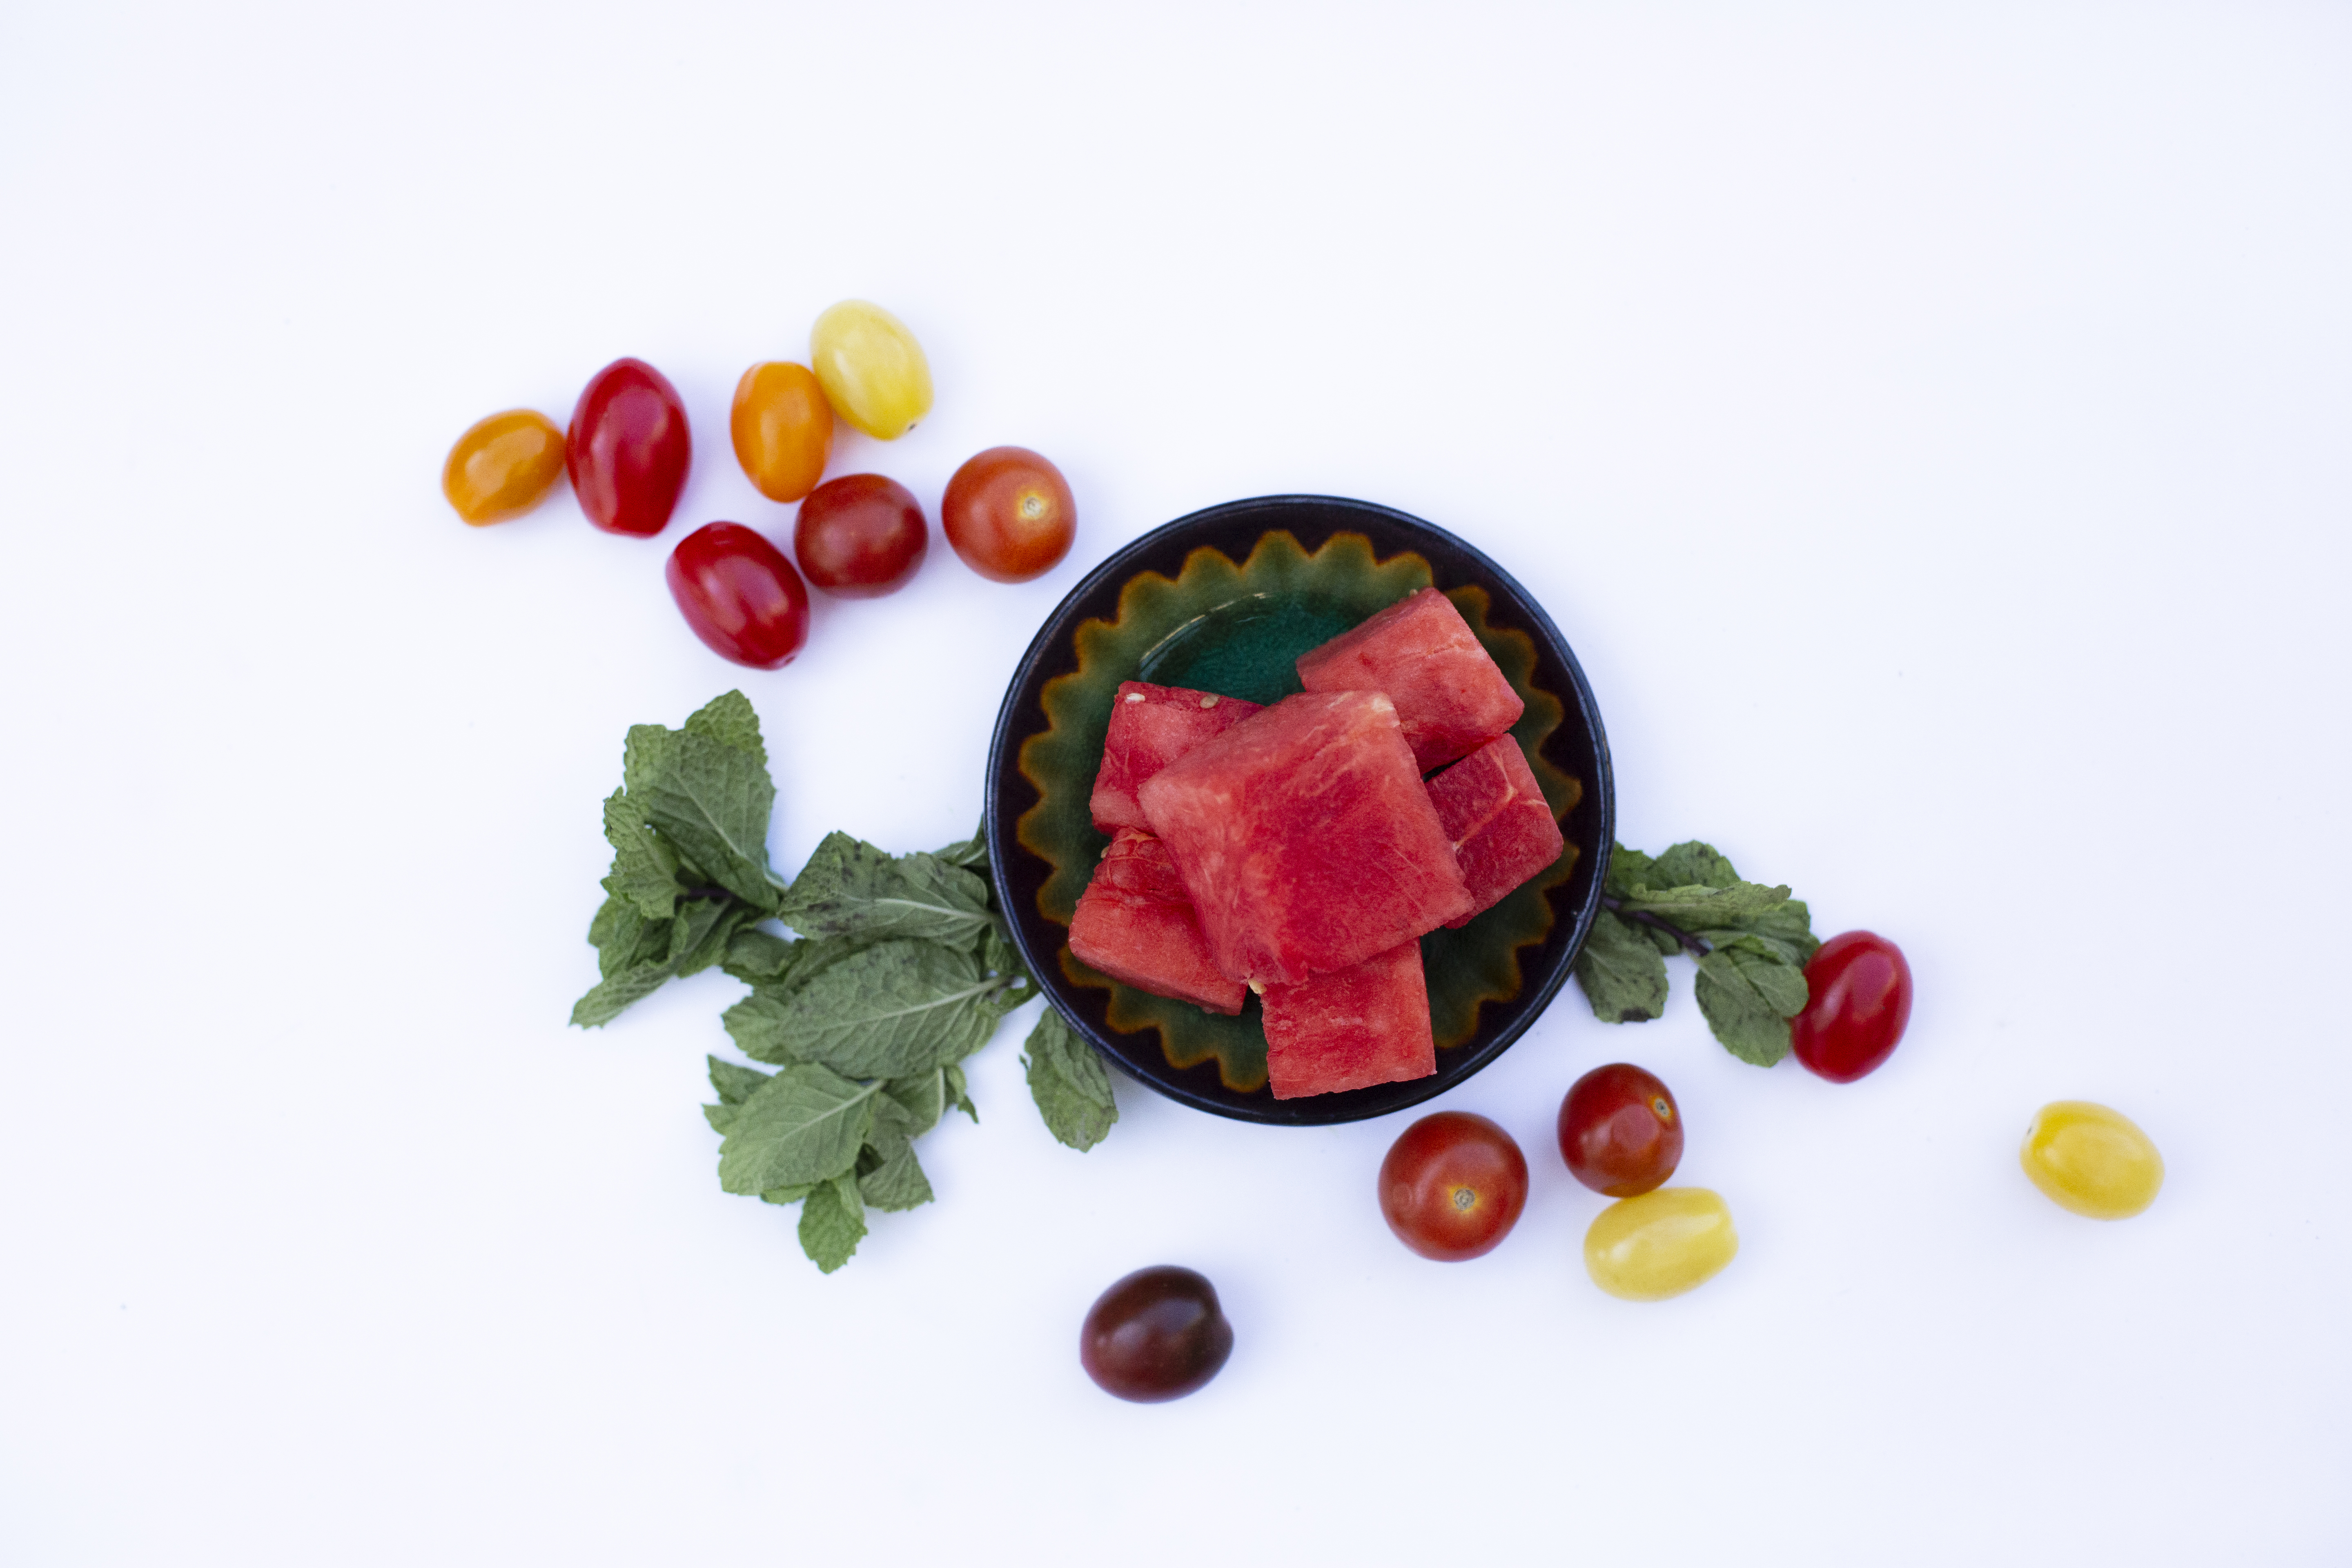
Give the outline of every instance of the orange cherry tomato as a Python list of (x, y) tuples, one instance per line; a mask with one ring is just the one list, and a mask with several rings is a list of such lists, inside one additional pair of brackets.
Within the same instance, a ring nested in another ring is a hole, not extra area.
[(977, 574), (1001, 583), (1024, 582), (1046, 573), (1065, 557), (1073, 543), (1076, 518), (1071, 493), (1059, 470), (1038, 453), (1016, 447), (998, 447), (978, 453), (959, 468), (949, 483), (941, 505), (941, 526), (953, 551)]
[(733, 446), (742, 469), (760, 492), (772, 500), (789, 503), (809, 495), (822, 478), (834, 429), (834, 414), (815, 376), (807, 367), (789, 362), (770, 362), (753, 365), (741, 378), (735, 392), (730, 419)]
[(465, 523), (480, 527), (509, 519), (531, 510), (543, 499), (564, 470), (564, 434), (547, 417), (531, 410), (515, 410), (490, 416), (468, 428), (452, 447), (444, 468), (444, 494)]

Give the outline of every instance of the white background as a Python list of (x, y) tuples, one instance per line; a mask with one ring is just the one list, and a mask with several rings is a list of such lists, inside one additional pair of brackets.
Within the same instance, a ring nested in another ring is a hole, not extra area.
[[(0, 904), (0, 1558), (13, 1564), (832, 1562), (2315, 1563), (2352, 1555), (2344, 806), (2352, 413), (2352, 12), (2312, 4), (1974, 4), (1932, 6), (384, 6), (358, 10), (16, 5), (0, 16), (0, 623), (10, 849)], [(1371, 1173), (1405, 1119), (1303, 1132), (1209, 1119), (1123, 1082), (1114, 1135), (1083, 1157), (1050, 1142), (1024, 1097), (1015, 1022), (972, 1066), (982, 1125), (950, 1122), (920, 1146), (940, 1201), (877, 1226), (847, 1269), (820, 1278), (780, 1211), (718, 1190), (702, 1070), (736, 984), (710, 973), (593, 1034), (571, 1031), (623, 731), (743, 686), (776, 755), (780, 870), (835, 826), (907, 850), (971, 830), (987, 734), (1017, 653), (1076, 578), (1121, 542), (1200, 505), (1280, 489), (1370, 497), (1455, 529), (1523, 579), (1575, 643), (1609, 724), (1626, 843), (1709, 837), (1750, 875), (1794, 883), (1824, 933), (1865, 925), (1903, 943), (1919, 983), (1911, 1035), (1884, 1071), (1846, 1089), (1730, 1060), (1706, 1034), (1680, 963), (1664, 1020), (1603, 1026), (1570, 990), (1504, 1059), (1439, 1102), (1497, 1117), (1532, 1158), (1527, 1217), (1485, 1261), (1425, 1264), (1384, 1232)], [(1011, 440), (1054, 457), (1079, 499), (1077, 549), (1036, 584), (986, 584), (941, 547), (898, 597), (819, 606), (808, 653), (775, 675), (726, 667), (686, 633), (660, 581), (668, 545), (714, 517), (784, 529), (732, 464), (724, 416), (745, 365), (802, 355), (816, 312), (848, 295), (885, 302), (929, 349), (937, 412), (895, 446), (845, 436), (833, 471), (878, 468), (935, 500), (964, 456)], [(476, 417), (521, 405), (563, 418), (590, 373), (632, 353), (676, 381), (698, 438), (678, 522), (652, 543), (596, 533), (565, 495), (499, 529), (460, 527), (436, 489), (446, 447)], [(1612, 1058), (1660, 1071), (1692, 1129), (1681, 1177), (1727, 1195), (1744, 1249), (1705, 1289), (1652, 1307), (1600, 1295), (1578, 1258), (1597, 1200), (1565, 1176), (1549, 1130), (1568, 1082)], [(1116, 1276), (1162, 1260), (1210, 1274), (1239, 1336), (1223, 1377), (1176, 1405), (1118, 1405), (1077, 1369), (1077, 1321)], [(2169, 1179), (2145, 1217), (2103, 1226), (2056, 1210), (2016, 1166), (2027, 1117), (2061, 1096), (2115, 1104), (2157, 1139)]]

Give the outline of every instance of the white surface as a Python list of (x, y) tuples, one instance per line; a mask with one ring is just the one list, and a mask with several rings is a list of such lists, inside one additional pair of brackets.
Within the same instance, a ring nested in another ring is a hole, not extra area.
[[(2324, 1563), (2352, 1554), (2342, 891), (2352, 340), (2352, 18), (2341, 6), (2093, 5), (1213, 8), (751, 7), (12, 8), (0, 21), (0, 436), (11, 985), (0, 1067), (0, 1559), (28, 1564), (811, 1562)], [(1602, 1026), (1570, 991), (1504, 1060), (1444, 1100), (1511, 1127), (1537, 1173), (1520, 1230), (1484, 1262), (1426, 1265), (1384, 1234), (1370, 1182), (1402, 1120), (1305, 1133), (1221, 1122), (1125, 1085), (1114, 1136), (1083, 1158), (1050, 1142), (1024, 1098), (1012, 1027), (973, 1064), (983, 1125), (950, 1124), (921, 1146), (940, 1201), (886, 1217), (837, 1277), (802, 1259), (787, 1213), (719, 1193), (698, 1101), (732, 982), (700, 976), (597, 1034), (569, 1033), (623, 731), (744, 685), (778, 753), (780, 869), (835, 826), (909, 849), (969, 830), (987, 731), (1015, 656), (1066, 587), (1117, 543), (1198, 505), (1294, 489), (1377, 498), (1458, 530), (1529, 584), (1575, 642), (1610, 726), (1627, 843), (1702, 837), (1810, 900), (1823, 932), (1867, 925), (1903, 942), (1921, 988), (1909, 1039), (1882, 1073), (1848, 1089), (1733, 1062), (1707, 1038), (1682, 965), (1663, 1022)], [(930, 352), (937, 414), (896, 447), (845, 438), (834, 469), (880, 468), (932, 503), (963, 456), (1009, 439), (1062, 463), (1084, 520), (1074, 556), (1026, 587), (984, 584), (941, 548), (898, 598), (820, 607), (808, 654), (775, 676), (724, 667), (686, 634), (660, 583), (667, 545), (713, 517), (782, 527), (731, 463), (724, 410), (746, 363), (801, 354), (817, 310), (856, 294), (899, 312)], [(676, 380), (698, 440), (679, 522), (650, 544), (594, 533), (566, 497), (495, 531), (459, 527), (436, 488), (446, 445), (475, 417), (519, 405), (563, 417), (586, 375), (626, 352)], [(1598, 1204), (1559, 1169), (1549, 1127), (1570, 1079), (1619, 1058), (1662, 1072), (1693, 1130), (1682, 1176), (1727, 1195), (1745, 1247), (1718, 1281), (1668, 1305), (1619, 1304), (1583, 1279), (1577, 1245)], [(1102, 1285), (1162, 1259), (1210, 1273), (1239, 1333), (1224, 1375), (1179, 1405), (1125, 1407), (1083, 1380), (1074, 1332)], [(2104, 1226), (2057, 1211), (2019, 1174), (2014, 1146), (2038, 1104), (2080, 1095), (2121, 1107), (2162, 1146), (2169, 1182), (2144, 1218)]]

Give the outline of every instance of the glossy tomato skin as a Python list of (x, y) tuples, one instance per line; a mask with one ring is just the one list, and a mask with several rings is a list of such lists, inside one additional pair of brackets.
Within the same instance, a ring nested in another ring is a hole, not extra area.
[(539, 503), (565, 470), (564, 437), (546, 416), (531, 410), (512, 410), (487, 417), (467, 429), (455, 444), (446, 462), (443, 481), (445, 496), (464, 521), (471, 525), (485, 526), (526, 513)]
[(910, 330), (883, 308), (863, 300), (845, 300), (824, 310), (812, 328), (810, 363), (835, 413), (861, 432), (887, 442), (903, 435), (929, 412), (934, 396), (927, 359)]
[(1230, 1356), (1234, 1336), (1210, 1280), (1194, 1270), (1174, 1266), (1158, 1266), (1136, 1271), (1117, 1281), (1097, 1300), (1085, 1319), (1080, 1338), (1080, 1363), (1097, 1386), (1121, 1399), (1143, 1403), (1166, 1402), (1195, 1392), (1213, 1379)]
[(794, 530), (794, 552), (811, 584), (823, 591), (840, 597), (868, 598), (890, 594), (911, 579), (927, 552), (928, 529), (919, 502), (902, 485), (877, 474), (856, 474), (839, 477), (817, 487), (802, 504)]
[(730, 411), (730, 437), (745, 476), (769, 500), (788, 503), (804, 498), (821, 480), (834, 430), (834, 415), (816, 379), (807, 368), (786, 361), (752, 365), (740, 380)]
[(686, 411), (672, 384), (653, 367), (635, 358), (621, 358), (596, 374), (579, 397), (566, 437), (566, 467), (583, 510), (594, 525), (608, 531), (641, 537), (657, 535), (668, 522), (691, 466), (691, 439)]
[(1047, 572), (1066, 555), (1075, 538), (1076, 510), (1067, 484), (1054, 465), (1035, 452), (1015, 446), (987, 448), (965, 462), (950, 479), (940, 508), (942, 529), (955, 552), (977, 574), (1001, 583), (1025, 582)]
[(1556, 1123), (1560, 1152), (1571, 1173), (1586, 1186), (1611, 1197), (1628, 1197), (1656, 1189), (1670, 1178), (1678, 1164), (1685, 1139), (1679, 1110), (1668, 1088), (1655, 1076), (1634, 1065), (1619, 1063), (1592, 1069), (1574, 1083), (1564, 1099)]
[(1897, 946), (1868, 931), (1855, 931), (1834, 936), (1821, 946), (1804, 971), (1809, 992), (1808, 1005), (1791, 1022), (1792, 1054), (1811, 1072), (1832, 1082), (1852, 1082), (1883, 1065), (1904, 1035), (1911, 1008), (1913, 986), (1908, 965)]
[(1416, 1121), (1392, 1145), (1380, 1170), (1379, 1194), (1383, 1215), (1398, 1239), (1421, 1257), (1441, 1261), (1468, 1260), (1492, 1251), (1511, 1230), (1524, 1207), (1528, 1180), (1525, 1156), (1507, 1132), (1486, 1117), (1448, 1110)]
[(763, 535), (743, 525), (721, 521), (695, 531), (678, 544), (668, 561), (666, 574), (673, 597), (690, 627), (705, 644), (729, 660), (756, 668), (773, 669), (787, 664), (804, 646), (810, 616), (806, 591), (789, 560)]

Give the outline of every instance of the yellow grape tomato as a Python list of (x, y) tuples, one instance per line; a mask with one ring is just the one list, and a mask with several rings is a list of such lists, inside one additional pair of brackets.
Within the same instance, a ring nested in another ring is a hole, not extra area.
[(444, 466), (444, 495), (464, 521), (478, 527), (518, 516), (537, 505), (565, 470), (565, 436), (547, 417), (531, 410), (513, 410), (487, 417), (465, 431), (452, 448)]
[(2044, 1105), (2029, 1125), (2020, 1158), (2026, 1174), (2043, 1194), (2068, 1211), (2096, 1219), (2122, 1219), (2140, 1214), (2154, 1201), (2164, 1181), (2164, 1163), (2151, 1140), (2132, 1121), (2111, 1109), (2091, 1102), (2067, 1100)]
[(732, 445), (745, 475), (766, 498), (780, 502), (798, 501), (814, 489), (822, 478), (833, 433), (834, 416), (817, 380), (807, 368), (786, 361), (752, 365), (740, 380), (730, 415)]
[(925, 353), (909, 330), (884, 309), (867, 302), (849, 300), (830, 307), (817, 320), (811, 336), (811, 365), (835, 413), (859, 431), (886, 441), (900, 437), (929, 411), (934, 395)]
[(1585, 1266), (1595, 1284), (1607, 1293), (1629, 1300), (1658, 1300), (1684, 1293), (1710, 1279), (1733, 1259), (1739, 1243), (1727, 1205), (1713, 1190), (1693, 1187), (1664, 1187), (1619, 1201), (1601, 1212), (1589, 1229), (1584, 1245)]

